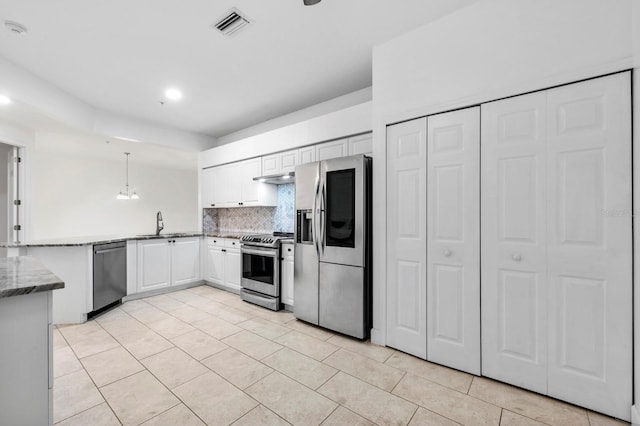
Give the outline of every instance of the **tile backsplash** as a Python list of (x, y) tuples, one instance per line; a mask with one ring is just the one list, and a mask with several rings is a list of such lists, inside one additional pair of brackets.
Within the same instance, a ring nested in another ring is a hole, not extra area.
[(278, 190), (277, 194), (278, 198), (278, 204), (274, 215), (273, 230), (281, 232), (294, 232), (295, 220), (295, 184), (283, 184), (278, 186)]
[(278, 185), (278, 207), (251, 207), (203, 209), (203, 233), (209, 233), (231, 231), (245, 233), (270, 233), (274, 231), (287, 232), (294, 232), (295, 184)]

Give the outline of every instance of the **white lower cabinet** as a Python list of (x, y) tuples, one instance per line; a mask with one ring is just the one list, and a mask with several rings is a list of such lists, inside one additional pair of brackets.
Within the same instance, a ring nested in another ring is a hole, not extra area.
[(294, 305), (294, 243), (284, 243), (281, 247), (282, 254), (281, 267), (281, 302), (286, 305), (290, 306)]
[(2, 339), (0, 346), (0, 425), (53, 425), (53, 335), (52, 314), (52, 292), (61, 290), (53, 290), (0, 298), (0, 335)]
[(137, 288), (139, 292), (159, 289), (176, 285), (186, 284), (200, 280), (200, 237), (186, 237), (172, 239), (164, 238), (138, 241), (137, 248)]
[(241, 272), (241, 257), (239, 240), (235, 239), (211, 237), (207, 239), (207, 255), (205, 265), (205, 280), (212, 283), (238, 291), (240, 290)]

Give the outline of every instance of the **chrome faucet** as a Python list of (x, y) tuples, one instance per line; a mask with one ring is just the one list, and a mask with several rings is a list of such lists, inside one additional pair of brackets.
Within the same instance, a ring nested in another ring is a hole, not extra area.
[(157, 214), (156, 234), (156, 235), (160, 235), (160, 233), (164, 228), (163, 220), (162, 215), (160, 211), (158, 211)]

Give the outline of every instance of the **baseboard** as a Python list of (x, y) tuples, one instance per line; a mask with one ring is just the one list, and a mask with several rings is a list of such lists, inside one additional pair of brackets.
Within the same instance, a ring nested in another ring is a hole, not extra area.
[(178, 290), (182, 290), (190, 288), (199, 286), (205, 284), (210, 284), (203, 280), (190, 283), (174, 286), (166, 287), (159, 289), (140, 292), (125, 296), (122, 300), (123, 303), (129, 301), (152, 296), (157, 295), (173, 292)]
[(632, 425), (636, 426), (640, 426), (640, 406), (634, 404), (631, 408), (631, 419)]
[(371, 338), (370, 336), (371, 343), (382, 346), (385, 346), (386, 344), (383, 333), (380, 330), (373, 328), (371, 330)]
[(207, 281), (203, 281), (202, 284), (207, 285), (211, 287), (229, 292), (240, 295), (240, 291), (239, 287), (238, 289), (218, 284)]

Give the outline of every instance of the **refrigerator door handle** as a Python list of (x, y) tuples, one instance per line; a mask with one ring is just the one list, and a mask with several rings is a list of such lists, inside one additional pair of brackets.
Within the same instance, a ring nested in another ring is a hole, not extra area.
[(326, 186), (323, 181), (323, 183), (320, 195), (321, 196), (320, 209), (320, 218), (321, 216), (320, 225), (321, 230), (320, 239), (320, 245), (319, 243), (321, 253), (325, 253), (324, 252), (326, 233)]
[(320, 182), (318, 177), (315, 183), (313, 204), (312, 209), (313, 207), (312, 220), (312, 231), (313, 243), (318, 257), (320, 256), (318, 236), (318, 221), (317, 206), (318, 198), (320, 187)]

